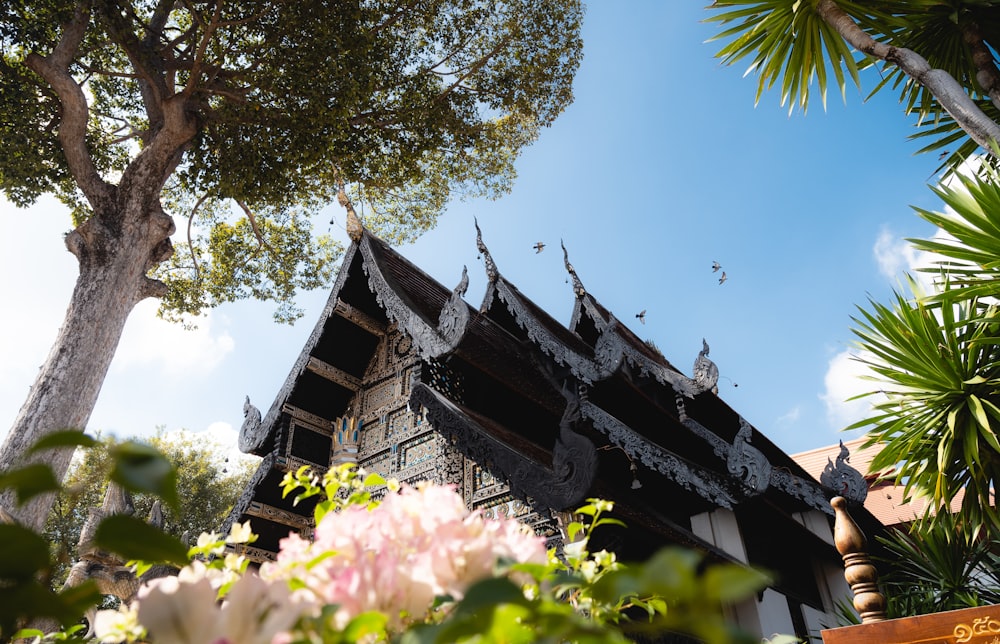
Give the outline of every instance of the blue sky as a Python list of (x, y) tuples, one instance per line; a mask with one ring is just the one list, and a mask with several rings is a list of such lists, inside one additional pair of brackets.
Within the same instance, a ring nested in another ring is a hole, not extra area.
[[(832, 443), (846, 436), (838, 431), (858, 411), (840, 403), (852, 385), (843, 356), (851, 347), (850, 317), (869, 296), (885, 301), (907, 265), (903, 238), (934, 233), (909, 207), (941, 208), (928, 186), (937, 156), (914, 154), (918, 146), (905, 138), (915, 130), (891, 94), (863, 100), (875, 82), (870, 77), (862, 91), (848, 87), (846, 107), (834, 89), (825, 112), (817, 97), (808, 114), (788, 114), (775, 91), (765, 94), (755, 109), (756, 78), (742, 76), (746, 67), (722, 67), (713, 56), (718, 44), (703, 42), (714, 33), (700, 2), (590, 2), (584, 24), (585, 56), (575, 84), (575, 104), (520, 158), (514, 192), (498, 201), (456, 202), (433, 230), (402, 252), (440, 281), (453, 286), (467, 264), (472, 278), (467, 300), (478, 306), (486, 283), (475, 250), (474, 215), (503, 274), (560, 320), (568, 322), (573, 300), (558, 246), (561, 238), (586, 288), (687, 374), (705, 337), (721, 373), (720, 396), (786, 451), (796, 452)], [(327, 296), (322, 291), (301, 296), (307, 315), (293, 327), (272, 324), (269, 304), (239, 303), (214, 310), (193, 333), (154, 319), (155, 303), (144, 302), (133, 314), (89, 427), (122, 436), (153, 433), (157, 427), (214, 432), (221, 440), (234, 442), (245, 394), (265, 410), (288, 373)], [(1, 202), (0, 285), (0, 432), (10, 426), (60, 323), (77, 270), (59, 237), (69, 228), (69, 217), (55, 202), (43, 200), (27, 211)], [(711, 262), (721, 262), (729, 280), (720, 286)], [(549, 245), (540, 255), (531, 248), (539, 240)], [(331, 214), (344, 218), (334, 209), (317, 216), (325, 224)], [(633, 316), (647, 309), (645, 326)]]

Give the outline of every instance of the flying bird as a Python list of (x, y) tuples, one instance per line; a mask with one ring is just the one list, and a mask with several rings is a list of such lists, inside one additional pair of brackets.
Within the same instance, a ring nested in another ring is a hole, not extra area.
[(716, 261), (713, 261), (712, 266), (713, 273), (714, 272), (716, 272), (722, 268), (720, 264)]
[(646, 310), (644, 309), (639, 313), (634, 316), (638, 319), (639, 319), (640, 323), (645, 324), (645, 320)]
[(725, 271), (723, 271), (718, 281), (719, 284), (721, 285), (727, 281), (727, 275)]
[(541, 253), (544, 248), (546, 244), (542, 242), (538, 242), (532, 247), (536, 249), (536, 254)]

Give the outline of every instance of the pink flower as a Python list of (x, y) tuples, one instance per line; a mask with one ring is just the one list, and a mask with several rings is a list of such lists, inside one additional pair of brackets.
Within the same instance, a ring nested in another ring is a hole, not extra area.
[(453, 487), (422, 484), (415, 487), (405, 487), (397, 494), (389, 494), (376, 509), (352, 506), (338, 513), (328, 513), (316, 528), (312, 545), (295, 535), (282, 541), (276, 563), (262, 568), (262, 576), (269, 579), (298, 579), (317, 601), (337, 605), (336, 625), (341, 628), (354, 616), (369, 610), (381, 611), (389, 617), (390, 628), (396, 628), (428, 614), (436, 596), (447, 595), (460, 599), (471, 584), (492, 574), (498, 558), (541, 563), (545, 561), (544, 541), (512, 519), (486, 520), (477, 512), (470, 513)]

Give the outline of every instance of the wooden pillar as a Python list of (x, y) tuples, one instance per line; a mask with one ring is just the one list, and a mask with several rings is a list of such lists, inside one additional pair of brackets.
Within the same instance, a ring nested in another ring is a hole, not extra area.
[(837, 496), (830, 501), (835, 512), (834, 543), (844, 562), (844, 576), (854, 595), (853, 604), (863, 623), (881, 622), (886, 620), (886, 599), (878, 590), (877, 582), (878, 576), (877, 571), (865, 549), (867, 544), (864, 535), (847, 511), (845, 498)]

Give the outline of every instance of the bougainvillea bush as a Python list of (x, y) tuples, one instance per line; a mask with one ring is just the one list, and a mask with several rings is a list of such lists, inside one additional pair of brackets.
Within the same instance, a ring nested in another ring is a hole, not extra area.
[[(344, 464), (319, 476), (304, 468), (285, 476), (283, 492), (299, 501), (317, 495), (316, 526), (311, 541), (294, 534), (282, 540), (276, 560), (251, 571), (240, 549), (255, 539), (248, 524), (234, 525), (229, 535), (203, 534), (193, 548), (172, 543), (167, 535), (152, 536), (134, 523), (118, 521), (97, 535), (102, 546), (134, 560), (145, 558), (182, 564), (177, 575), (148, 581), (131, 604), (98, 612), (92, 628), (100, 642), (159, 642), (203, 644), (322, 642), (397, 642), (404, 644), (467, 642), (627, 642), (638, 633), (680, 632), (713, 644), (756, 641), (722, 619), (721, 605), (745, 599), (768, 582), (764, 575), (730, 563), (705, 565), (700, 554), (677, 548), (665, 549), (643, 564), (625, 567), (612, 552), (588, 550), (593, 531), (618, 521), (609, 516), (613, 504), (594, 499), (577, 511), (581, 521), (567, 525), (567, 545), (561, 552), (546, 551), (543, 540), (514, 519), (489, 519), (467, 508), (453, 487), (424, 483), (410, 488)], [(56, 614), (42, 606), (25, 605), (0, 616), (1, 639), (11, 632), (13, 611), (22, 623), (39, 616), (54, 617), (70, 627), (55, 634), (26, 629), (14, 636), (79, 641), (83, 630), (70, 616), (94, 605), (93, 589), (80, 591), (87, 596)], [(149, 491), (163, 484), (144, 480), (153, 472), (170, 482), (155, 459), (140, 467), (133, 462), (127, 476), (113, 470), (115, 482)], [(23, 487), (24, 476), (0, 474), (0, 486)], [(0, 562), (0, 592), (8, 585), (10, 566)], [(386, 489), (383, 498), (373, 500), (370, 489)], [(36, 583), (21, 574), (14, 585)], [(134, 562), (140, 572), (151, 563)]]

